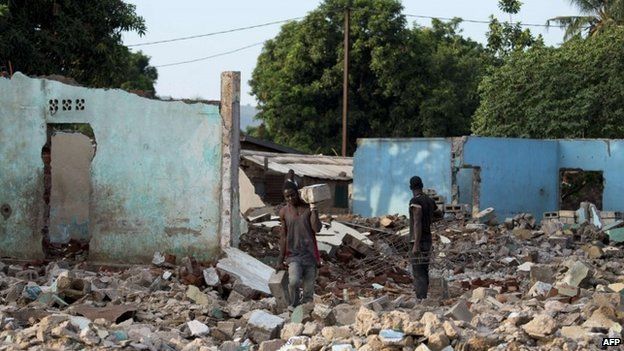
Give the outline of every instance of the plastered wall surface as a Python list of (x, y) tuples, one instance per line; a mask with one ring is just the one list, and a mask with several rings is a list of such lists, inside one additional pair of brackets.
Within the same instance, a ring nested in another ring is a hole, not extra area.
[(523, 139), (469, 137), (464, 145), (462, 159), (463, 165), (480, 166), (480, 209), (491, 207), (495, 208), (500, 221), (523, 212), (531, 213), (540, 218), (543, 212), (556, 210), (558, 206), (558, 162), (557, 155), (558, 145), (556, 141)]
[[(11, 80), (0, 79), (0, 116), (3, 126), (0, 130), (0, 161), (3, 170), (0, 174), (0, 205), (8, 203), (13, 211), (8, 219), (0, 218), (0, 255), (23, 258), (42, 258), (41, 239), (41, 225), (43, 217), (43, 164), (40, 153), (46, 141), (46, 123), (90, 123), (97, 142), (97, 151), (91, 163), (91, 192), (89, 213), (90, 259), (96, 261), (135, 263), (150, 261), (154, 251), (168, 252), (179, 256), (192, 255), (200, 259), (213, 258), (219, 250), (222, 127), (218, 106), (149, 100), (118, 90), (102, 90), (68, 86), (57, 82), (30, 78), (16, 73)], [(57, 102), (56, 108), (50, 106), (50, 101)]]
[(412, 196), (409, 186), (409, 179), (416, 174), (422, 178), (425, 188), (433, 188), (449, 202), (451, 194), (451, 140), (441, 138), (421, 139), (413, 138), (411, 139), (358, 139), (358, 147), (354, 156), (353, 212), (365, 216), (374, 216), (397, 213), (407, 215), (409, 201)]

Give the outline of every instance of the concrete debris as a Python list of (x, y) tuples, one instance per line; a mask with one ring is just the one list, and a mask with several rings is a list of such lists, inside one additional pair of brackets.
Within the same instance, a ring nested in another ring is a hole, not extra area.
[(210, 267), (203, 270), (203, 274), (204, 280), (207, 286), (211, 287), (215, 287), (219, 285), (220, 283), (219, 275), (218, 275), (217, 271), (214, 267)]
[(314, 185), (306, 186), (299, 190), (300, 195), (302, 200), (303, 200), (307, 203), (319, 203), (323, 201), (331, 199), (331, 190), (327, 184), (316, 184)]
[(0, 349), (82, 349), (181, 350), (451, 350), (558, 349), (574, 351), (600, 348), (599, 342), (606, 337), (621, 337), (624, 312), (621, 295), (624, 290), (624, 251), (609, 233), (622, 227), (610, 227), (608, 214), (601, 213), (602, 230), (595, 227), (589, 205), (585, 224), (578, 224), (574, 213), (554, 212), (539, 226), (529, 214), (517, 215), (499, 226), (485, 216), (470, 223), (460, 211), (432, 225), (433, 253), (430, 263), (430, 286), (428, 299), (415, 300), (409, 255), (408, 224), (406, 216), (390, 215), (379, 218), (365, 218), (349, 215), (323, 216), (324, 228), (316, 238), (332, 248), (322, 253), (323, 265), (319, 268), (313, 303), (297, 306), (292, 312), (284, 309), (286, 272), (275, 273), (272, 267), (278, 254), (280, 224), (272, 215), (275, 211), (255, 211), (258, 218), (241, 237), (240, 249), (225, 249), (227, 257), (218, 261), (201, 263), (187, 257), (177, 259), (169, 253), (160, 252), (151, 266), (132, 266), (127, 269), (90, 267), (88, 263), (65, 260), (43, 265), (37, 262), (0, 264), (0, 297), (4, 302), (0, 315)]
[(217, 268), (237, 278), (245, 285), (255, 290), (268, 294), (270, 294), (269, 281), (271, 275), (274, 271), (273, 269), (260, 261), (238, 249), (229, 247), (224, 249), (227, 256), (226, 258), (220, 260), (217, 265)]
[(208, 326), (203, 323), (196, 320), (193, 320), (186, 323), (191, 333), (191, 336), (200, 336), (208, 334), (210, 330)]

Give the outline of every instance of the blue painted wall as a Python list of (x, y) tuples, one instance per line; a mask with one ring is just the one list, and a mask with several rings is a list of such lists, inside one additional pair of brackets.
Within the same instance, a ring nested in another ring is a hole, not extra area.
[(604, 184), (603, 197), (603, 209), (613, 211), (620, 211), (624, 210), (624, 167), (624, 140), (559, 140), (559, 168), (579, 168), (588, 171), (603, 171)]
[(374, 216), (397, 213), (406, 215), (409, 201), (412, 196), (409, 187), (409, 178), (418, 174), (423, 180), (425, 188), (433, 188), (449, 202), (451, 194), (451, 139), (433, 138), (431, 139), (359, 139), (357, 151), (354, 156), (353, 212), (365, 216)]
[(556, 141), (546, 140), (469, 137), (464, 145), (462, 164), (480, 167), (480, 209), (494, 207), (500, 220), (525, 212), (541, 217), (543, 212), (556, 210), (558, 206), (558, 162), (557, 155), (558, 145)]
[[(0, 204), (9, 203), (14, 212), (7, 220), (0, 216), (0, 255), (21, 258), (42, 258), (41, 237), (41, 224), (43, 220), (43, 165), (41, 150), (46, 141), (46, 123), (89, 123), (94, 131), (97, 148), (91, 167), (92, 190), (89, 215), (90, 259), (97, 261), (149, 262), (155, 251), (168, 252), (179, 256), (192, 255), (200, 259), (214, 258), (219, 251), (220, 199), (221, 183), (221, 119), (218, 106), (149, 100), (120, 90), (89, 89), (64, 85), (58, 82), (29, 78), (18, 73), (10, 80), (0, 78), (0, 141)], [(53, 113), (49, 110), (49, 100), (58, 99), (59, 109)], [(85, 110), (76, 110), (75, 99), (85, 99)], [(64, 112), (61, 104), (64, 99), (71, 100), (72, 109)]]
[[(531, 213), (539, 219), (545, 212), (557, 210), (559, 205), (559, 172), (561, 168), (579, 168), (584, 170), (603, 171), (605, 186), (603, 194), (603, 206), (605, 210), (624, 211), (624, 161), (624, 140), (543, 140), (473, 137), (466, 137), (460, 157), (455, 164), (459, 169), (456, 175), (460, 203), (471, 203), (472, 181), (472, 170), (460, 167), (480, 167), (480, 208), (494, 207), (500, 220), (524, 212)], [(406, 204), (410, 197), (407, 181), (412, 174), (422, 174), (426, 186), (436, 189), (450, 203), (451, 185), (451, 139), (360, 139), (354, 158), (354, 174), (353, 193), (354, 212), (365, 216), (397, 213), (406, 214)]]

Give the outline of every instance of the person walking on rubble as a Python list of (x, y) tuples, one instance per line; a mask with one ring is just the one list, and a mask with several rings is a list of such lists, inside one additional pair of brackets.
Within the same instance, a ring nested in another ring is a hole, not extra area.
[[(285, 270), (287, 264), (288, 268), (289, 285), (288, 286), (290, 301), (289, 310), (303, 303), (311, 302), (313, 298), (317, 269), (320, 265), (320, 256), (317, 245), (315, 234), (321, 230), (322, 225), (315, 205), (306, 203), (300, 198), (297, 185), (288, 181), (284, 185), (284, 196), (287, 203), (279, 212), (282, 229), (280, 240), (280, 253), (275, 270)], [(299, 290), (303, 284), (303, 296), (301, 300)]]
[(410, 186), (413, 196), (409, 203), (410, 233), (410, 240), (413, 240), (413, 245), (411, 251), (411, 257), (415, 291), (417, 299), (426, 299), (429, 285), (429, 262), (431, 254), (432, 242), (431, 226), (434, 216), (438, 214), (436, 203), (423, 192), (423, 184), (420, 177), (415, 176), (410, 179)]

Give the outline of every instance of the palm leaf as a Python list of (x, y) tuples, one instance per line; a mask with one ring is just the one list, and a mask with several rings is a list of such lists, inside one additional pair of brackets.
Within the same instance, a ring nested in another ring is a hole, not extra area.
[(560, 16), (549, 19), (545, 25), (550, 26), (557, 25), (565, 28), (564, 40), (567, 40), (576, 35), (581, 34), (584, 30), (593, 28), (597, 21), (596, 17), (592, 16)]

